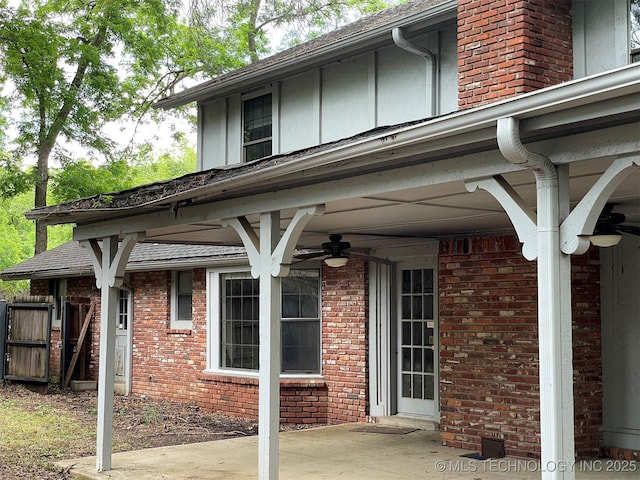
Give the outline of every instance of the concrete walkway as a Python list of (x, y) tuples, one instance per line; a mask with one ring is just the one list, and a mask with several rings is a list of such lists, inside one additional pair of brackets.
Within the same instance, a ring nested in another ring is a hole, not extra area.
[[(350, 480), (431, 479), (445, 480), (466, 479), (480, 480), (499, 479), (523, 480), (541, 478), (540, 464), (532, 460), (509, 458), (480, 461), (460, 456), (471, 452), (442, 446), (433, 432), (389, 427), (379, 427), (363, 424), (347, 424), (343, 425), (280, 433), (280, 479), (346, 479)], [(99, 473), (95, 471), (95, 457), (67, 460), (57, 463), (63, 467), (73, 466), (71, 473), (80, 479), (145, 480), (257, 479), (257, 436), (193, 444), (156, 448), (113, 454), (112, 471)], [(615, 464), (611, 459), (581, 461), (576, 467), (576, 479), (640, 479), (640, 463)]]

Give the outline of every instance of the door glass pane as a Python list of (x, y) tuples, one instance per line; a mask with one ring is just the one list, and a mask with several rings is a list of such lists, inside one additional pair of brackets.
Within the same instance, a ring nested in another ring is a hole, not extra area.
[(424, 399), (430, 400), (434, 400), (434, 376), (430, 375), (425, 375), (423, 379), (424, 383)]
[(412, 322), (413, 335), (413, 339), (412, 344), (416, 346), (422, 346), (423, 344), (422, 331), (422, 322)]
[(412, 370), (415, 372), (422, 372), (422, 349), (420, 348), (414, 348), (413, 351), (413, 363)]
[(433, 311), (433, 298), (432, 294), (427, 296), (423, 297), (423, 303), (424, 307), (423, 312), (423, 317), (421, 318), (428, 319), (433, 319), (434, 312)]
[(405, 371), (411, 371), (411, 349), (409, 348), (402, 348), (402, 370)]
[(402, 306), (401, 317), (404, 319), (410, 319), (411, 317), (411, 297), (409, 296), (403, 296), (402, 299)]
[(412, 297), (412, 302), (413, 306), (412, 317), (414, 319), (421, 319), (422, 317), (422, 297), (417, 295)]
[(421, 293), (422, 291), (422, 270), (413, 270), (412, 273), (412, 292), (415, 293)]
[(403, 294), (410, 293), (411, 291), (411, 270), (403, 270), (402, 275), (402, 292)]
[(424, 362), (425, 366), (424, 371), (426, 372), (433, 373), (434, 371), (434, 354), (433, 350), (429, 349), (424, 349)]
[(402, 345), (410, 345), (411, 343), (411, 322), (402, 322)]
[(413, 398), (420, 399), (424, 398), (423, 397), (422, 386), (422, 375), (418, 374), (414, 374), (413, 377)]
[(407, 398), (411, 398), (411, 375), (409, 374), (403, 374), (402, 377), (402, 396)]

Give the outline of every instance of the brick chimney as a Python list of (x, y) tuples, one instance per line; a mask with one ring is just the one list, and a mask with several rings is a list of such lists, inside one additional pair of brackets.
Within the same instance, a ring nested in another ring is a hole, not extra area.
[(563, 82), (572, 79), (573, 71), (571, 0), (458, 0), (458, 107), (462, 109), (478, 106)]

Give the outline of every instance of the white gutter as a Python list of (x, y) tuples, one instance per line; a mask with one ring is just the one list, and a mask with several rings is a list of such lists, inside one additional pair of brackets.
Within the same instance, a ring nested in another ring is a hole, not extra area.
[(435, 54), (428, 49), (408, 40), (405, 38), (401, 27), (397, 27), (392, 29), (392, 37), (394, 42), (399, 48), (424, 58), (430, 70), (431, 87), (430, 90), (430, 115), (434, 116), (438, 113), (437, 102), (439, 95), (439, 87), (437, 75), (437, 62)]
[(526, 149), (521, 143), (518, 120), (509, 117), (499, 119), (497, 125), (497, 138), (500, 151), (507, 160), (530, 170), (535, 174), (537, 188), (538, 306), (541, 452), (542, 479), (571, 479), (575, 477), (573, 468), (561, 469), (560, 465), (573, 465), (575, 461), (573, 399), (573, 376), (571, 338), (571, 296), (570, 257), (560, 252), (560, 206), (558, 172), (549, 158)]

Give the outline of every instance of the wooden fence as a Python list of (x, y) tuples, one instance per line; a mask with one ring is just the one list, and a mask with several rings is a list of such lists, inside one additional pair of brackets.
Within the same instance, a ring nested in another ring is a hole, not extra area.
[(50, 298), (34, 297), (31, 302), (24, 301), (6, 304), (0, 311), (4, 318), (0, 320), (0, 333), (3, 339), (2, 376), (5, 380), (12, 380), (47, 383), (49, 382), (49, 361), (51, 325), (53, 304), (43, 302)]

